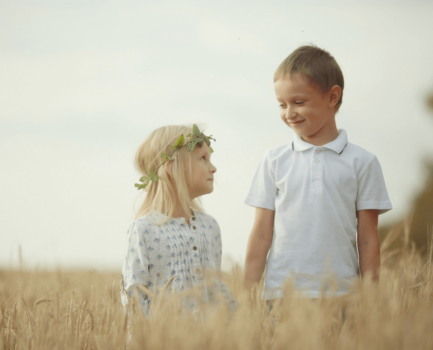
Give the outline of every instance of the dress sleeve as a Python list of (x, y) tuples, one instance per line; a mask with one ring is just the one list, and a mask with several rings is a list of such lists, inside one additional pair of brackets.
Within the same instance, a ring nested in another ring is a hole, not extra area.
[(244, 203), (251, 206), (258, 207), (273, 210), (275, 210), (275, 200), (277, 193), (277, 188), (275, 184), (275, 175), (270, 158), (269, 151), (263, 157), (257, 169), (249, 192)]
[[(128, 240), (126, 253), (124, 258), (124, 262), (122, 272), (124, 283), (124, 291), (130, 296), (122, 295), (122, 303), (126, 306), (130, 299), (134, 297), (134, 289), (138, 286), (148, 286), (150, 282), (148, 252), (145, 240), (136, 222), (134, 222), (128, 230), (127, 235)], [(148, 315), (151, 301), (149, 296), (145, 293), (137, 288), (138, 298), (140, 302), (143, 312), (146, 316)]]
[(357, 212), (361, 210), (375, 209), (379, 210), (379, 214), (382, 214), (392, 209), (392, 205), (389, 198), (386, 187), (381, 167), (376, 156), (373, 156), (362, 169), (358, 175), (358, 189), (356, 203)]

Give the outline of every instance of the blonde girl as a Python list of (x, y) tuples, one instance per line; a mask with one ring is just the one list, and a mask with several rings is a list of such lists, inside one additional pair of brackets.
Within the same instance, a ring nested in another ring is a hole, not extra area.
[[(205, 136), (195, 124), (193, 127), (183, 126), (164, 126), (153, 131), (136, 152), (135, 163), (138, 170), (143, 175), (136, 187), (145, 191), (146, 196), (137, 212), (136, 216), (127, 233), (127, 245), (122, 272), (124, 281), (123, 305), (127, 306), (136, 291), (144, 314), (148, 316), (151, 309), (152, 297), (136, 286), (143, 286), (150, 290), (159, 290), (173, 278), (170, 288), (179, 291), (202, 285), (204, 301), (211, 301), (216, 288), (230, 304), (234, 303), (230, 292), (222, 281), (207, 287), (203, 274), (208, 270), (220, 271), (222, 250), (220, 228), (214, 218), (204, 212), (200, 202), (200, 196), (210, 194), (213, 190), (214, 175), (217, 170), (210, 160), (212, 151), (210, 144), (211, 137)], [(188, 306), (194, 308), (194, 302)]]

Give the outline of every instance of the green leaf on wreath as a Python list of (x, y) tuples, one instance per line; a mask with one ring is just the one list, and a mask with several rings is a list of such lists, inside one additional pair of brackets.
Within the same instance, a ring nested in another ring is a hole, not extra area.
[(174, 146), (171, 146), (171, 148), (179, 148), (183, 146), (184, 142), (184, 136), (182, 133), (181, 135), (176, 142)]
[(161, 154), (164, 160), (164, 162), (170, 160), (170, 157), (168, 156), (164, 153)]
[(143, 175), (139, 180), (139, 181), (144, 182), (147, 180), (148, 182), (149, 178), (145, 175)]
[(137, 187), (137, 190), (145, 189), (147, 185), (147, 183), (143, 184), (137, 184), (136, 182), (135, 187)]
[(204, 138), (203, 136), (205, 143), (206, 141), (206, 143), (210, 148), (210, 141), (208, 137), (204, 135)]
[(201, 132), (200, 131), (196, 124), (194, 124), (193, 127), (193, 134), (196, 135), (200, 135)]
[(188, 148), (191, 153), (194, 149), (197, 143), (197, 142), (194, 138), (194, 141), (188, 142)]
[(149, 177), (150, 179), (154, 184), (157, 180), (158, 182), (159, 176), (154, 173), (150, 168), (149, 170)]

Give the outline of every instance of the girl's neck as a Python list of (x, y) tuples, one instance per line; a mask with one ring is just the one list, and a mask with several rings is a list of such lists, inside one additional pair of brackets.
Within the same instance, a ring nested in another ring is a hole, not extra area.
[(174, 211), (172, 217), (174, 218), (178, 218), (183, 217), (188, 225), (190, 224), (189, 220), (193, 213), (191, 209), (189, 209), (189, 212), (185, 212), (180, 203), (177, 203)]

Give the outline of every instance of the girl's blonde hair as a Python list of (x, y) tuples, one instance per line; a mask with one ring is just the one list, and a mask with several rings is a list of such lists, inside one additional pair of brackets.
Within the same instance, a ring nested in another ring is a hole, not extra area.
[[(144, 200), (136, 213), (135, 220), (150, 212), (155, 210), (167, 216), (161, 220), (157, 220), (156, 224), (161, 225), (166, 222), (173, 216), (177, 200), (183, 209), (187, 214), (192, 209), (198, 212), (204, 212), (199, 198), (191, 199), (189, 194), (187, 176), (191, 176), (191, 154), (187, 147), (183, 147), (174, 153), (174, 161), (170, 161), (161, 166), (158, 170), (157, 174), (160, 179), (154, 183), (150, 182), (146, 189), (146, 196)], [(143, 175), (149, 176), (149, 169), (155, 171), (158, 166), (163, 160), (161, 154), (171, 155), (174, 149), (169, 146), (173, 146), (181, 134), (185, 136), (193, 132), (192, 127), (179, 125), (169, 125), (154, 130), (138, 149), (135, 156), (135, 164), (138, 171)], [(170, 178), (167, 170), (167, 166), (170, 166)]]

